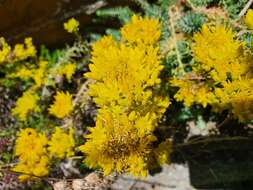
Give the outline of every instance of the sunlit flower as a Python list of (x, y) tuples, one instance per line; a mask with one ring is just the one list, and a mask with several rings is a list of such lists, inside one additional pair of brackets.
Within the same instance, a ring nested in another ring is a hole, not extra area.
[(172, 151), (172, 144), (171, 140), (167, 139), (165, 141), (161, 142), (155, 150), (154, 153), (155, 151), (155, 156), (157, 161), (160, 165), (167, 164), (170, 162), (170, 158)]
[(69, 19), (65, 24), (64, 22), (64, 29), (70, 33), (78, 32), (80, 23), (74, 18)]
[[(201, 31), (197, 33), (195, 33), (193, 38), (195, 42), (192, 48), (194, 57), (196, 61), (200, 62), (199, 67), (207, 72), (213, 69), (212, 74), (217, 77), (213, 78), (219, 82), (226, 79), (227, 75), (226, 75), (230, 68), (230, 64), (236, 62), (241, 54), (241, 50), (242, 44), (239, 40), (235, 39), (235, 34), (232, 29), (221, 25), (214, 26), (204, 25)], [(222, 70), (224, 72), (219, 72)]]
[(70, 64), (66, 64), (58, 68), (56, 72), (58, 75), (65, 75), (68, 81), (70, 82), (72, 77), (75, 72), (76, 68), (76, 65), (73, 63), (68, 63)]
[(40, 60), (39, 64), (38, 62), (39, 66), (38, 68), (33, 70), (33, 72), (32, 79), (33, 79), (35, 83), (35, 87), (38, 88), (42, 86), (45, 82), (46, 73), (48, 62), (49, 61)]
[[(116, 113), (112, 114), (106, 111), (98, 116), (96, 123), (96, 128), (90, 128), (91, 134), (85, 136), (88, 140), (85, 144), (80, 147), (80, 150), (86, 154), (86, 158), (85, 161), (90, 167), (94, 168), (101, 167), (105, 175), (107, 175), (115, 171), (120, 173), (127, 172), (132, 174), (136, 176), (146, 176), (148, 171), (148, 158), (151, 151), (151, 145), (157, 138), (151, 134), (154, 128), (152, 126), (152, 120), (149, 120), (148, 116), (139, 118), (134, 121), (130, 121), (127, 115), (121, 114)], [(114, 114), (118, 114), (114, 116)]]
[(154, 44), (160, 39), (161, 32), (160, 31), (160, 24), (158, 19), (145, 18), (139, 17), (141, 16), (134, 15), (129, 23), (125, 25), (121, 28), (121, 32), (123, 39), (131, 43), (141, 43), (153, 45)]
[(74, 155), (74, 151), (75, 141), (73, 136), (74, 134), (74, 130), (71, 128), (70, 128), (68, 133), (62, 130), (60, 127), (56, 127), (55, 130), (55, 131), (52, 135), (51, 139), (48, 144), (49, 145), (48, 149), (51, 156), (52, 157), (60, 158), (69, 157)]
[[(101, 168), (105, 175), (115, 172), (121, 173), (125, 172), (130, 173), (136, 176), (147, 176), (152, 161), (156, 154), (152, 151), (153, 143), (157, 139), (153, 133), (158, 123), (169, 104), (168, 98), (160, 96), (157, 90), (161, 82), (159, 78), (160, 73), (163, 68), (159, 51), (158, 41), (160, 37), (160, 25), (158, 20), (133, 16), (131, 22), (121, 28), (122, 40), (118, 41), (114, 40), (111, 36), (105, 36), (92, 45), (92, 53), (91, 63), (89, 66), (90, 71), (84, 75), (89, 79), (92, 79), (93, 83), (89, 85), (89, 95), (93, 97), (94, 101), (99, 107), (98, 114), (96, 120), (96, 126), (90, 129), (91, 133), (85, 136), (87, 140), (85, 144), (80, 146), (80, 150), (86, 155), (85, 162), (90, 168)], [(161, 158), (163, 153), (157, 155), (160, 160), (166, 160)]]
[(245, 23), (248, 27), (248, 28), (253, 30), (253, 9), (249, 9), (246, 14), (245, 19), (245, 21), (244, 19)]
[(32, 38), (27, 38), (24, 40), (24, 44), (16, 44), (14, 48), (13, 52), (15, 55), (16, 60), (21, 60), (25, 59), (29, 57), (33, 57), (36, 56), (36, 49), (32, 42)]
[(183, 101), (186, 106), (190, 106), (194, 104), (201, 104), (205, 107), (210, 104), (215, 112), (220, 112), (225, 110), (229, 111), (242, 122), (252, 120), (252, 91), (253, 87), (252, 72), (252, 55), (236, 37), (235, 33), (229, 28), (221, 25), (213, 26), (204, 25), (201, 32), (194, 34), (194, 40), (195, 42), (192, 48), (193, 52), (193, 57), (198, 62), (194, 64), (192, 72), (186, 74), (182, 77), (171, 80), (171, 85), (180, 87), (174, 97), (178, 101)]
[(54, 102), (50, 107), (49, 109), (49, 113), (61, 119), (68, 115), (72, 112), (73, 108), (72, 99), (72, 95), (70, 95), (67, 91), (66, 93), (58, 91), (56, 95), (54, 97), (55, 101)]
[(13, 155), (18, 156), (19, 160), (18, 164), (14, 167), (11, 169), (16, 172), (25, 173), (21, 175), (20, 174), (19, 179), (22, 181), (33, 178), (37, 176), (38, 177), (46, 176), (49, 172), (49, 159), (47, 155), (47, 149), (46, 151), (47, 141), (46, 135), (37, 133), (35, 129), (29, 128), (25, 128), (27, 129), (21, 129), (21, 130), (18, 134), (15, 145), (15, 151)]
[(18, 117), (21, 121), (25, 121), (26, 120), (29, 113), (32, 112), (38, 112), (40, 109), (38, 105), (39, 97), (38, 95), (31, 91), (27, 91), (23, 93), (22, 97), (21, 97), (16, 101), (16, 105), (15, 108), (12, 109), (12, 114), (17, 115)]
[(0, 48), (1, 46), (0, 51), (0, 64), (6, 61), (7, 57), (11, 51), (11, 48), (5, 40), (5, 39), (1, 37), (0, 40)]

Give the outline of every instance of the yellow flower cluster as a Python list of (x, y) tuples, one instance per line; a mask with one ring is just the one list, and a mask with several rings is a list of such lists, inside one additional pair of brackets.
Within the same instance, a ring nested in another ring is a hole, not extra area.
[(29, 128), (25, 129), (22, 129), (18, 135), (18, 137), (16, 141), (15, 152), (15, 156), (19, 156), (19, 162), (13, 169), (13, 171), (22, 173), (24, 173), (18, 177), (22, 181), (35, 177), (41, 177), (47, 175), (49, 171), (49, 158), (47, 154), (47, 150), (46, 148), (48, 140), (47, 139), (45, 135), (46, 134), (40, 134), (36, 132), (36, 130)]
[(33, 44), (32, 42), (32, 38), (27, 38), (24, 40), (24, 44), (16, 44), (14, 48), (13, 52), (16, 58), (16, 59), (21, 60), (23, 60), (29, 57), (32, 57), (36, 56), (36, 49)]
[(159, 20), (155, 19), (143, 18), (138, 17), (140, 16), (134, 15), (132, 18), (131, 22), (127, 24), (123, 27), (121, 28), (121, 32), (123, 40), (125, 40), (130, 43), (141, 43), (153, 45), (154, 44), (160, 39), (161, 33)]
[(243, 100), (243, 104), (248, 105), (252, 102), (252, 91), (253, 87), (252, 68), (252, 54), (245, 48), (243, 43), (238, 40), (235, 33), (230, 28), (220, 25), (214, 26), (204, 25), (201, 31), (195, 34), (193, 38), (195, 42), (192, 47), (193, 55), (197, 62), (193, 67), (192, 72), (185, 74), (182, 78), (177, 78), (172, 80), (172, 85), (179, 87), (179, 90), (175, 96), (176, 100), (184, 102), (186, 106), (190, 106), (195, 103), (201, 104), (205, 107), (208, 104), (212, 105), (215, 110), (220, 111), (225, 110), (230, 110), (242, 121), (252, 119), (252, 108), (245, 106), (244, 114), (240, 112), (242, 108), (241, 105)]
[(239, 40), (235, 39), (235, 33), (233, 33), (232, 29), (220, 25), (216, 26), (212, 26), (204, 25), (201, 32), (195, 33), (193, 39), (195, 43), (192, 48), (193, 53), (195, 60), (199, 62), (199, 68), (196, 70), (203, 70), (210, 73), (211, 77), (217, 82), (221, 82), (227, 79), (227, 73), (233, 73), (234, 70), (238, 69), (233, 67), (238, 66), (240, 69), (240, 63), (238, 59), (241, 54), (242, 44)]
[(178, 91), (175, 95), (174, 98), (178, 101), (183, 101), (186, 106), (189, 107), (196, 102), (206, 107), (207, 105), (215, 100), (215, 97), (211, 89), (207, 84), (203, 83), (199, 83), (193, 80), (188, 76), (187, 75), (183, 77), (185, 78), (180, 79), (176, 79), (176, 78), (171, 81), (172, 85), (175, 86), (180, 87)]
[(59, 92), (54, 96), (55, 100), (53, 104), (52, 104), (48, 110), (49, 110), (49, 113), (61, 119), (69, 115), (73, 109), (72, 99), (72, 95), (70, 95), (67, 91), (66, 93), (57, 91)]
[(76, 70), (76, 65), (73, 63), (70, 63), (63, 65), (58, 68), (57, 67), (56, 74), (61, 76), (65, 75), (68, 81), (71, 82), (71, 79)]
[(253, 78), (247, 78), (248, 77), (230, 82), (224, 82), (223, 87), (224, 88), (215, 88), (215, 94), (218, 100), (218, 102), (213, 105), (214, 107), (217, 111), (226, 109), (230, 109), (234, 115), (238, 117), (240, 121), (251, 121), (253, 118), (253, 106), (252, 108), (253, 102)]
[(161, 142), (157, 148), (156, 148), (154, 152), (155, 152), (155, 156), (157, 160), (157, 162), (161, 165), (165, 164), (166, 162), (167, 164), (169, 160), (170, 162), (170, 155), (172, 151), (172, 144), (170, 140), (168, 139), (164, 140), (166, 141)]
[(70, 129), (68, 134), (59, 128), (56, 128), (54, 133), (52, 134), (51, 139), (48, 139), (44, 133), (39, 133), (34, 129), (31, 128), (21, 129), (22, 130), (18, 133), (18, 137), (16, 141), (15, 148), (15, 156), (19, 157), (19, 161), (16, 166), (12, 168), (13, 171), (21, 173), (19, 177), (20, 180), (23, 181), (30, 179), (34, 179), (48, 175), (50, 167), (50, 162), (51, 164), (53, 158), (58, 158), (62, 159), (74, 155), (73, 149), (75, 145), (75, 141), (73, 135), (73, 129)]
[[(10, 75), (12, 77), (19, 77), (23, 79), (28, 78), (33, 78), (35, 82), (35, 85), (27, 91), (23, 93), (22, 97), (19, 98), (16, 102), (16, 107), (12, 109), (12, 114), (17, 116), (20, 120), (21, 121), (26, 121), (27, 117), (30, 112), (36, 112), (40, 111), (40, 109), (38, 105), (39, 97), (36, 93), (35, 90), (39, 87), (44, 84), (45, 80), (45, 73), (48, 62), (44, 61), (41, 61), (38, 69), (33, 69), (29, 70), (26, 68), (21, 69), (21, 70), (14, 74)], [(61, 119), (67, 116), (72, 112), (73, 108), (72, 99), (72, 95), (70, 95), (67, 91), (66, 93), (58, 91), (54, 97), (55, 100), (51, 106), (50, 104), (49, 110), (48, 108), (49, 113)]]
[(71, 127), (68, 134), (61, 129), (60, 127), (56, 127), (55, 130), (54, 134), (52, 135), (51, 140), (48, 144), (49, 145), (48, 149), (51, 157), (55, 157), (59, 158), (70, 157), (74, 155), (73, 147), (75, 146), (75, 141), (73, 137), (74, 133), (74, 131)]
[(1, 49), (0, 52), (0, 64), (5, 62), (7, 59), (7, 57), (10, 53), (11, 52), (11, 48), (5, 40), (5, 39), (1, 37), (0, 40)]
[(0, 43), (1, 47), (0, 52), (0, 64), (5, 63), (3, 62), (18, 61), (23, 60), (28, 58), (29, 57), (35, 57), (36, 55), (37, 50), (36, 49), (32, 42), (32, 38), (27, 38), (24, 40), (24, 44), (17, 44), (15, 45), (13, 51), (10, 45), (6, 42), (4, 38), (0, 38)]
[(133, 16), (131, 22), (123, 27), (121, 31), (123, 38), (120, 42), (116, 42), (111, 36), (107, 36), (92, 45), (93, 50), (90, 67), (90, 72), (85, 75), (88, 79), (93, 79), (96, 83), (89, 85), (89, 94), (93, 97), (96, 104), (100, 107), (97, 118), (95, 127), (90, 129), (91, 134), (87, 135), (87, 142), (79, 148), (87, 155), (85, 161), (91, 168), (102, 168), (105, 174), (113, 172), (127, 172), (137, 176), (143, 176), (147, 175), (150, 165), (150, 159), (154, 154), (152, 145), (156, 138), (153, 133), (159, 120), (169, 104), (169, 100), (165, 98), (160, 97), (156, 91), (160, 83), (159, 75), (162, 68), (159, 51), (157, 44), (160, 37), (159, 20), (144, 18)]
[(244, 20), (246, 25), (247, 25), (249, 29), (253, 30), (253, 9), (249, 9), (247, 12), (246, 17), (245, 15), (245, 20)]
[(12, 113), (13, 115), (17, 115), (18, 117), (21, 121), (25, 121), (26, 120), (29, 113), (32, 112), (36, 112), (40, 111), (40, 109), (38, 105), (39, 97), (38, 95), (31, 91), (25, 91), (22, 96), (16, 101), (16, 105), (15, 108), (12, 109)]
[(65, 23), (64, 24), (64, 28), (67, 32), (71, 33), (78, 32), (79, 28), (79, 24), (80, 25), (78, 21), (76, 19), (72, 18), (70, 19)]
[(25, 67), (21, 68), (20, 70), (15, 73), (10, 74), (9, 77), (14, 78), (19, 78), (25, 80), (29, 79), (33, 79), (33, 80), (35, 84), (33, 87), (35, 89), (40, 87), (45, 83), (46, 79), (46, 73), (47, 69), (48, 61), (41, 60), (38, 62), (38, 66), (37, 68), (33, 68)]
[(33, 70), (33, 75), (31, 77), (35, 82), (35, 88), (38, 88), (42, 86), (45, 82), (46, 73), (47, 69), (48, 62), (46, 61), (41, 60), (38, 65), (40, 66), (37, 69)]
[(138, 117), (138, 119), (132, 120), (130, 115), (122, 114), (103, 110), (103, 112), (99, 114), (96, 123), (96, 127), (90, 129), (91, 133), (85, 137), (88, 139), (86, 144), (80, 147), (80, 150), (86, 153), (87, 155), (86, 163), (91, 167), (95, 168), (102, 167), (106, 176), (115, 170), (118, 172), (129, 172), (135, 175), (139, 175), (140, 174), (144, 176), (147, 174), (147, 164), (146, 160), (151, 151), (151, 143), (157, 139), (152, 135), (154, 127), (148, 115), (144, 117)]

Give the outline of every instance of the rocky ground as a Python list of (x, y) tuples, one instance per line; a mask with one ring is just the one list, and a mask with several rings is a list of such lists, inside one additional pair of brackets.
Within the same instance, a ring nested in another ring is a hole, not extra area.
[(195, 190), (190, 184), (189, 171), (187, 165), (172, 164), (170, 165), (165, 165), (160, 173), (151, 176), (151, 175), (144, 179), (137, 179), (131, 176), (126, 175), (116, 176), (118, 177), (113, 176), (109, 176), (105, 178), (102, 177), (98, 174), (94, 172), (89, 174), (83, 179), (75, 179), (70, 182), (64, 181), (59, 181), (54, 184), (54, 190), (113, 190)]
[(162, 172), (159, 173), (153, 176), (148, 176), (148, 178), (144, 180), (138, 180), (134, 179), (129, 176), (121, 176), (112, 184), (111, 188), (114, 190), (167, 190), (192, 190), (194, 189), (190, 184), (188, 167), (186, 165), (170, 164), (172, 165), (168, 165), (164, 166)]

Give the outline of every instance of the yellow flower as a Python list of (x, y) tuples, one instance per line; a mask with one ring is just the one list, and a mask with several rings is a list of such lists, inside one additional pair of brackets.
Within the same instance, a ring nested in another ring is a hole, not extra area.
[(153, 133), (159, 121), (169, 104), (169, 99), (161, 96), (157, 90), (161, 82), (159, 78), (160, 73), (163, 68), (159, 51), (158, 41), (160, 37), (160, 26), (158, 20), (145, 18), (143, 19), (134, 15), (131, 22), (122, 28), (121, 32), (123, 39), (117, 43), (111, 36), (106, 36), (96, 42), (92, 46), (92, 56), (91, 60), (92, 64), (89, 65), (90, 72), (85, 74), (85, 77), (92, 79), (93, 83), (89, 85), (89, 93), (99, 107), (98, 114), (95, 127), (90, 129), (91, 133), (86, 136), (87, 142), (79, 148), (86, 156), (85, 163), (92, 168), (101, 168), (105, 175), (115, 172), (123, 173), (124, 172), (130, 173), (136, 176), (146, 176), (151, 165), (149, 159), (154, 157), (153, 146), (153, 142), (157, 140)]
[(249, 9), (247, 12), (246, 17), (245, 15), (245, 20), (244, 20), (246, 25), (247, 25), (249, 29), (253, 30), (253, 9)]
[(7, 44), (9, 43), (6, 43), (5, 39), (1, 37), (0, 40), (1, 49), (0, 52), (0, 64), (6, 61), (7, 56), (8, 56), (11, 51), (11, 47)]
[(232, 110), (232, 113), (239, 118), (239, 120), (243, 122), (246, 121), (251, 121), (253, 118), (252, 101), (253, 103), (253, 91), (252, 93), (253, 85), (253, 80), (252, 78), (250, 79), (242, 79), (231, 82), (224, 82), (223, 84), (223, 88), (216, 88), (215, 90), (215, 94), (217, 98), (218, 102), (218, 103), (214, 105), (216, 109), (221, 110), (228, 109)]
[(183, 78), (179, 79), (174, 79), (171, 81), (171, 85), (179, 87), (179, 89), (175, 95), (174, 98), (178, 101), (183, 101), (185, 105), (185, 106), (189, 107), (195, 103), (201, 104), (204, 107), (208, 106), (207, 105), (212, 103), (215, 102), (215, 97), (211, 89), (212, 88), (207, 87), (209, 86), (204, 84), (199, 84), (199, 83), (195, 81), (190, 79), (187, 75)]
[(16, 102), (16, 106), (13, 110), (12, 108), (12, 114), (17, 115), (18, 117), (21, 121), (25, 121), (27, 118), (29, 112), (38, 112), (40, 109), (38, 105), (39, 97), (38, 95), (31, 91), (27, 91), (23, 93), (22, 97), (19, 98)]
[(252, 104), (252, 89), (253, 83), (252, 76), (252, 56), (248, 49), (245, 48), (243, 43), (238, 40), (235, 33), (233, 33), (231, 29), (221, 25), (213, 26), (204, 25), (201, 32), (194, 34), (194, 40), (195, 42), (192, 48), (194, 57), (197, 62), (193, 66), (192, 72), (186, 74), (180, 78), (172, 79), (172, 86), (176, 86), (180, 88), (174, 96), (177, 101), (183, 101), (186, 106), (190, 106), (194, 104), (202, 104), (205, 108), (208, 104), (211, 105), (214, 111), (219, 112), (227, 110), (234, 114), (241, 122), (252, 120), (252, 109), (250, 108)]
[(33, 73), (32, 77), (35, 83), (35, 88), (38, 88), (42, 86), (45, 82), (46, 71), (47, 69), (48, 61), (40, 60), (39, 63), (39, 68), (34, 70), (33, 69)]
[(156, 159), (160, 165), (166, 164), (167, 162), (167, 165), (170, 161), (170, 156), (172, 152), (172, 142), (168, 139), (164, 140), (166, 141), (161, 142), (157, 148), (156, 148), (154, 152), (155, 152)]
[(127, 115), (123, 113), (111, 113), (105, 110), (103, 110), (98, 116), (96, 123), (96, 127), (90, 129), (91, 133), (85, 137), (88, 139), (84, 145), (80, 146), (80, 150), (86, 154), (86, 158), (85, 161), (90, 167), (95, 168), (100, 167), (103, 169), (105, 176), (115, 171), (121, 173), (125, 172), (130, 173), (136, 176), (146, 176), (148, 169), (148, 159), (150, 155), (152, 142), (153, 143), (157, 138), (151, 134), (154, 129), (152, 126), (152, 121), (148, 116), (140, 117), (134, 121), (130, 121)]
[(61, 119), (68, 115), (72, 112), (73, 108), (72, 99), (72, 95), (71, 95), (67, 92), (68, 93), (61, 92), (57, 92), (57, 93), (54, 97), (55, 101), (54, 102), (50, 107), (49, 109), (49, 113)]
[(69, 129), (69, 133), (64, 132), (60, 127), (56, 127), (55, 130), (55, 131), (52, 135), (51, 139), (48, 144), (49, 144), (48, 150), (50, 154), (51, 157), (55, 157), (60, 158), (69, 157), (74, 155), (74, 151), (75, 141), (73, 135), (74, 135), (74, 131), (73, 128), (71, 128)]
[[(148, 46), (144, 49), (143, 46), (129, 46), (123, 43), (118, 44), (109, 37), (101, 38), (101, 41), (97, 42), (93, 45), (92, 59), (91, 60), (93, 64), (89, 64), (90, 72), (84, 75), (89, 78), (98, 81), (90, 86), (89, 94), (94, 97), (94, 101), (100, 106), (105, 105), (111, 105), (118, 104), (124, 106), (131, 106), (132, 101), (137, 101), (141, 102), (150, 100), (152, 96), (152, 92), (148, 92), (147, 88), (158, 85), (160, 82), (159, 75), (163, 67), (160, 60), (159, 49), (152, 46)], [(103, 47), (107, 46), (107, 48)]]
[(73, 75), (74, 74), (76, 69), (76, 65), (74, 63), (71, 63), (64, 65), (57, 69), (57, 74), (60, 75), (65, 75), (68, 81), (71, 82), (71, 79)]
[(70, 19), (65, 23), (64, 24), (64, 29), (70, 33), (78, 32), (80, 23), (79, 23), (76, 19), (72, 18)]
[(34, 68), (26, 67), (21, 68), (15, 73), (10, 74), (9, 77), (13, 77), (13, 78), (17, 77), (23, 79), (33, 79), (33, 80), (35, 83), (34, 87), (35, 89), (40, 87), (45, 83), (47, 67), (48, 63), (48, 61), (40, 60), (38, 63), (38, 68)]
[(33, 44), (32, 42), (32, 38), (27, 38), (24, 40), (24, 44), (16, 44), (13, 51), (15, 55), (15, 59), (18, 60), (23, 60), (29, 57), (33, 57), (36, 56), (36, 49)]
[(28, 79), (32, 77), (33, 77), (33, 73), (31, 69), (25, 68), (20, 68), (18, 72), (10, 74), (9, 77), (14, 77), (14, 78), (18, 77), (16, 78)]
[(21, 130), (18, 134), (18, 138), (16, 139), (14, 155), (19, 157), (19, 161), (17, 165), (11, 169), (16, 172), (18, 172), (25, 173), (21, 175), (20, 174), (19, 179), (22, 181), (33, 178), (37, 176), (38, 177), (46, 176), (49, 172), (49, 157), (47, 156), (47, 152), (46, 147), (48, 142), (46, 137), (44, 134), (40, 134), (35, 131), (36, 130), (31, 128), (27, 128), (25, 129), (21, 129)]
[(123, 39), (131, 43), (141, 43), (153, 45), (154, 44), (160, 39), (161, 32), (160, 31), (160, 24), (158, 19), (146, 18), (142, 18), (136, 15), (134, 15), (131, 20), (131, 22), (130, 22), (121, 28), (121, 32)]
[[(242, 42), (234, 38), (237, 37), (236, 36), (231, 29), (221, 25), (215, 26), (204, 25), (199, 33), (195, 33), (193, 38), (195, 42), (192, 48), (195, 60), (200, 62), (198, 69), (202, 69), (208, 72), (213, 69), (212, 74), (217, 82), (225, 80), (228, 72), (231, 72), (230, 67), (231, 63), (236, 62), (241, 54)], [(224, 72), (219, 72), (222, 70)]]

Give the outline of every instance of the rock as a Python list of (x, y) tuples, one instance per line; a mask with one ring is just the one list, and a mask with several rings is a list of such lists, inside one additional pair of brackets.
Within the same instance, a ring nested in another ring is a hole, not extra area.
[(68, 41), (72, 40), (73, 36), (64, 31), (63, 27), (63, 23), (69, 18), (74, 17), (81, 23), (81, 26), (86, 27), (90, 25), (94, 16), (95, 11), (100, 8), (129, 4), (129, 1), (125, 0), (118, 1), (94, 0), (23, 0), (0, 0), (0, 14), (1, 20), (0, 31), (0, 35), (8, 39), (12, 43), (22, 42), (24, 37), (30, 36), (33, 37), (36, 44), (45, 44), (49, 46), (56, 46), (61, 45)]
[(82, 179), (74, 179), (72, 183), (72, 186), (73, 190), (83, 190), (85, 186), (85, 181)]
[(71, 188), (69, 188), (69, 186), (67, 182), (65, 181), (58, 181), (60, 182), (56, 182), (53, 186), (54, 190), (71, 190)]
[(89, 184), (94, 185), (102, 183), (101, 182), (101, 178), (95, 173), (91, 173), (85, 177), (85, 181)]
[(252, 172), (253, 164), (253, 146), (252, 148), (253, 138), (251, 137), (236, 137), (221, 136), (217, 137), (202, 137), (197, 140), (188, 141), (188, 143), (179, 150), (180, 153), (188, 163), (189, 167), (191, 183), (195, 188), (206, 189), (242, 189), (244, 190), (249, 189), (253, 189), (253, 170)]
[(170, 165), (164, 165), (162, 170), (163, 171), (153, 176), (149, 175), (146, 179), (136, 179), (130, 176), (125, 175), (119, 176), (117, 180), (113, 183), (111, 189), (116, 190), (136, 189), (141, 190), (194, 190), (194, 189), (190, 184), (189, 171), (187, 166), (185, 165), (172, 164)]

